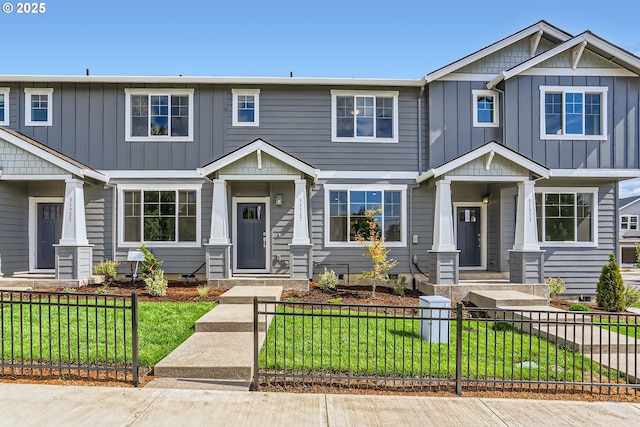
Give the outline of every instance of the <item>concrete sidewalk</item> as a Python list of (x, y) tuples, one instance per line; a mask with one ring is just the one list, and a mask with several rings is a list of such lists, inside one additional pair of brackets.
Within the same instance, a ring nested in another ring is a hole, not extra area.
[(192, 426), (205, 425), (250, 427), (255, 426), (340, 426), (450, 426), (565, 426), (586, 425), (593, 426), (636, 425), (640, 424), (640, 403), (590, 402), (450, 397), (390, 396), (269, 393), (261, 392), (228, 392), (222, 391), (132, 388), (83, 387), (0, 383), (0, 423), (4, 426), (50, 426), (54, 425), (77, 426)]

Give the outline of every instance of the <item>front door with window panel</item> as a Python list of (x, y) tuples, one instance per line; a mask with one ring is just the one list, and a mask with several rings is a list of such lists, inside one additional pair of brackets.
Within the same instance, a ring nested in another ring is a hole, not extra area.
[(263, 270), (267, 269), (266, 262), (267, 238), (266, 231), (266, 203), (237, 203), (236, 255), (237, 257), (236, 265), (238, 270)]
[(37, 203), (37, 232), (36, 269), (55, 269), (55, 250), (53, 245), (58, 243), (61, 237), (63, 213), (63, 203)]
[(469, 206), (469, 207), (462, 206), (456, 208), (457, 226), (457, 247), (460, 251), (459, 260), (460, 267), (477, 267), (481, 266), (481, 228), (480, 207)]

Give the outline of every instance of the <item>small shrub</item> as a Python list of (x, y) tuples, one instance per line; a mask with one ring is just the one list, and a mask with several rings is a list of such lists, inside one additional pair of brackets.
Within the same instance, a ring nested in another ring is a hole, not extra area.
[(569, 311), (575, 311), (588, 312), (590, 311), (589, 307), (586, 306), (582, 304), (574, 303), (576, 304), (571, 304), (569, 308)]
[(343, 300), (343, 298), (339, 297), (337, 298), (330, 299), (327, 301), (331, 304), (342, 304)]
[(105, 286), (112, 283), (117, 275), (118, 269), (120, 265), (119, 261), (105, 260), (94, 267), (96, 274), (104, 276), (105, 280)]
[(598, 308), (607, 311), (618, 312), (622, 311), (626, 308), (625, 303), (625, 291), (624, 282), (621, 276), (619, 267), (616, 262), (614, 254), (610, 254), (608, 263), (603, 266), (597, 287), (597, 302)]
[(163, 261), (157, 260), (155, 256), (144, 246), (146, 245), (141, 245), (140, 248), (144, 255), (145, 260), (140, 264), (141, 276), (144, 279), (148, 278), (152, 278), (157, 270), (159, 270), (163, 263)]
[(209, 293), (210, 289), (210, 286), (205, 284), (203, 285), (198, 285), (197, 287), (197, 291), (198, 295), (202, 298), (206, 297)]
[(405, 275), (401, 275), (397, 278), (390, 281), (391, 285), (393, 289), (394, 294), (398, 296), (403, 296), (405, 292), (407, 285), (407, 279)]
[(67, 287), (68, 288), (64, 288), (63, 291), (65, 293), (76, 293), (78, 292), (77, 288), (73, 288)]
[(165, 296), (167, 291), (168, 283), (167, 279), (164, 276), (164, 271), (160, 269), (156, 269), (152, 277), (148, 277), (144, 279), (146, 289), (149, 294), (154, 297)]
[(339, 281), (338, 275), (332, 270), (327, 270), (325, 266), (324, 273), (319, 274), (319, 288), (323, 290), (327, 290), (328, 289), (332, 290), (336, 289)]
[(629, 285), (626, 285), (624, 294), (625, 298), (625, 307), (629, 307), (633, 306), (639, 302), (640, 302), (640, 290), (633, 287)]
[(545, 280), (545, 284), (549, 285), (549, 290), (550, 298), (556, 298), (560, 294), (566, 290), (566, 285), (563, 279), (550, 277)]

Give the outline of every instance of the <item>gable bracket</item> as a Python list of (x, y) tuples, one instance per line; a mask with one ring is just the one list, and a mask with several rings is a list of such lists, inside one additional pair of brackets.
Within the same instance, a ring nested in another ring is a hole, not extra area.
[(262, 168), (262, 151), (261, 149), (257, 149), (256, 151), (257, 159), (257, 166), (258, 170), (261, 170)]
[(539, 45), (539, 43), (543, 34), (543, 30), (539, 30), (538, 32), (533, 35), (532, 36), (530, 40), (530, 57), (536, 56), (535, 55), (535, 54)]
[(490, 170), (490, 167), (493, 159), (495, 155), (495, 151), (491, 150), (488, 154), (487, 152), (487, 157), (485, 163), (485, 170), (488, 171)]
[(583, 41), (572, 49), (572, 70), (576, 70), (578, 64), (580, 60), (585, 48), (587, 44), (587, 40)]

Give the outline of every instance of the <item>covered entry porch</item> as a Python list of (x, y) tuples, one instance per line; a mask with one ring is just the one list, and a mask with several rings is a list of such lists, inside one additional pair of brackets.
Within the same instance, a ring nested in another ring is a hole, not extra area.
[(245, 280), (263, 279), (267, 276), (307, 281), (312, 276), (312, 246), (309, 227), (308, 186), (316, 182), (317, 170), (265, 141), (258, 139), (201, 168), (199, 172), (213, 182), (213, 196), (211, 216), (211, 232), (206, 245), (206, 277), (210, 282), (230, 279)]
[[(433, 286), (457, 286), (463, 282), (463, 272), (487, 273), (490, 282), (501, 281), (495, 285), (514, 283), (532, 285), (544, 283), (544, 252), (539, 248), (535, 198), (535, 182), (549, 177), (549, 170), (513, 151), (495, 142), (490, 142), (474, 150), (420, 176), (417, 181), (426, 185), (434, 185), (433, 245), (428, 253), (428, 285)], [(465, 282), (481, 280), (481, 275), (475, 274), (472, 279), (466, 278)]]

